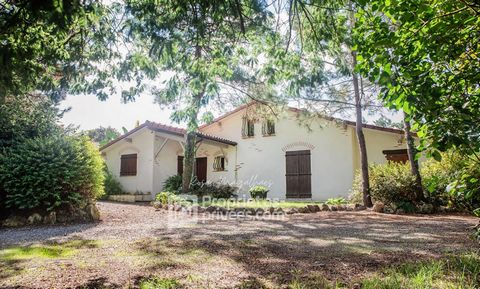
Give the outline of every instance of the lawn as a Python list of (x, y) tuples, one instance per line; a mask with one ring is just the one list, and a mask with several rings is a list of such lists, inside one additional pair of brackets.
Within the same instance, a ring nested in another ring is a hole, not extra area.
[(370, 212), (325, 212), (260, 219), (216, 219), (163, 210), (157, 211), (150, 206), (107, 203), (99, 203), (104, 220), (100, 223), (4, 230), (0, 230), (0, 288), (20, 287), (25, 289), (36, 288), (170, 288), (293, 288), (354, 288), (358, 284), (367, 289), (398, 289), (402, 288), (427, 289), (479, 288), (480, 260), (478, 245), (467, 236), (468, 229), (478, 221), (468, 216), (406, 216), (375, 214)]

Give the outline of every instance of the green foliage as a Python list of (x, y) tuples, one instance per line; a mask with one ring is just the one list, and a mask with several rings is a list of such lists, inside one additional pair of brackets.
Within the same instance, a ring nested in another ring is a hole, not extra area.
[(257, 185), (249, 189), (249, 191), (251, 198), (256, 199), (265, 199), (267, 198), (267, 194), (269, 191), (270, 190), (266, 187), (261, 185)]
[(55, 122), (59, 119), (59, 113), (58, 109), (54, 107), (51, 101), (40, 95), (35, 96), (28, 96), (13, 98), (10, 97), (3, 102), (0, 101), (0, 132), (0, 148), (9, 147), (20, 141), (37, 137), (51, 135), (61, 131)]
[(86, 131), (84, 133), (89, 136), (92, 140), (93, 141), (101, 145), (102, 146), (115, 139), (119, 137), (120, 133), (114, 128), (110, 127), (104, 127), (100, 126), (98, 128)]
[[(377, 164), (369, 166), (370, 182), (371, 189), (370, 193), (373, 200), (382, 202), (388, 204), (399, 202), (410, 202), (415, 199), (415, 178), (410, 171), (409, 164), (405, 164), (390, 162), (386, 164)], [(352, 201), (356, 201), (361, 195), (361, 183), (359, 174), (357, 174), (352, 191)]]
[(191, 193), (200, 197), (209, 196), (213, 198), (222, 199), (226, 199), (231, 198), (236, 196), (235, 193), (237, 191), (237, 187), (229, 185), (230, 184), (219, 182), (211, 182), (207, 183), (200, 183), (194, 184), (191, 188)]
[(164, 205), (171, 204), (188, 204), (188, 202), (184, 199), (176, 195), (175, 193), (166, 191), (163, 191), (157, 194), (155, 199)]
[(125, 193), (120, 182), (109, 172), (106, 166), (104, 166), (104, 172), (105, 176), (104, 183), (104, 188), (105, 196), (114, 195), (124, 194)]
[(404, 128), (404, 126), (402, 122), (395, 122), (393, 121), (389, 118), (383, 115), (382, 114), (379, 118), (373, 121), (373, 124), (382, 127), (386, 127), (402, 129)]
[(480, 284), (480, 256), (475, 253), (470, 253), (437, 260), (409, 263), (394, 267), (386, 270), (381, 274), (359, 281), (362, 285), (361, 288), (368, 289), (400, 289), (404, 288), (421, 289), (427, 288), (450, 289), (458, 289), (477, 288)]
[(180, 175), (174, 175), (169, 177), (168, 177), (163, 184), (163, 190), (175, 193), (180, 193), (182, 190), (182, 176)]
[(341, 205), (349, 203), (347, 201), (347, 200), (341, 197), (337, 198), (329, 198), (325, 203), (325, 204), (330, 205)]
[(94, 0), (82, 1), (67, 1), (47, 0), (43, 1), (23, 0), (18, 1), (6, 0), (0, 6), (0, 57), (1, 61), (0, 82), (0, 103), (7, 96), (20, 96), (28, 94), (34, 91), (40, 91), (56, 101), (64, 97), (66, 91), (75, 92), (98, 93), (100, 97), (105, 98), (107, 94), (101, 90), (109, 83), (104, 68), (109, 66), (97, 65), (92, 62), (111, 58), (118, 53), (109, 44), (112, 40), (112, 35), (113, 26), (109, 24), (113, 19), (109, 17), (108, 12), (113, 10), (112, 6), (108, 11), (101, 1)]
[[(191, 182), (190, 170), (193, 166), (194, 158), (195, 133), (198, 129), (201, 109), (224, 94), (219, 93), (222, 88), (235, 89), (234, 81), (238, 80), (235, 73), (248, 65), (244, 60), (244, 50), (249, 36), (258, 36), (263, 30), (260, 26), (266, 19), (268, 14), (265, 2), (256, 0), (240, 1), (205, 1), (201, 0), (187, 1), (153, 0), (140, 1), (126, 0), (125, 13), (122, 17), (125, 21), (125, 32), (131, 45), (115, 73), (120, 80), (135, 80), (135, 85), (121, 92), (124, 100), (132, 100), (147, 88), (154, 95), (158, 104), (175, 108), (171, 118), (174, 122), (186, 122), (188, 134), (185, 149), (184, 183), (187, 187)], [(159, 85), (158, 77), (165, 76), (164, 71), (168, 71), (169, 78)], [(204, 119), (209, 118), (208, 112)], [(243, 90), (235, 90), (239, 93)]]
[(359, 8), (355, 30), (355, 42), (359, 57), (358, 68), (362, 73), (381, 87), (381, 97), (387, 105), (404, 110), (416, 123), (413, 128), (423, 140), (423, 147), (444, 150), (453, 147), (468, 154), (480, 150), (480, 126), (475, 125), (480, 117), (480, 69), (478, 52), (480, 48), (480, 19), (478, 15), (478, 6), (471, 1), (441, 0), (412, 1), (408, 0), (388, 1), (379, 0), (367, 1), (359, 1)]
[(425, 191), (429, 193), (429, 198), (434, 202), (452, 207), (458, 209), (472, 211), (480, 206), (480, 168), (475, 160), (471, 158), (462, 155), (458, 152), (454, 150), (450, 150), (441, 154), (441, 160), (437, 161), (433, 159), (429, 159), (422, 165), (421, 170)]
[(20, 209), (42, 209), (51, 210), (66, 205), (76, 205), (100, 197), (103, 193), (104, 176), (103, 171), (103, 160), (94, 144), (85, 137), (70, 137), (58, 136), (56, 137), (40, 137), (23, 141), (17, 145), (7, 149), (0, 155), (0, 182), (6, 194), (6, 205), (11, 208)]

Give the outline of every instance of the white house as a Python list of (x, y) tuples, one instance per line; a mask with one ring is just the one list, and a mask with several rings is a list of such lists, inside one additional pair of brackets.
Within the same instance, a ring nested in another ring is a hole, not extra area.
[[(360, 161), (354, 122), (318, 117), (308, 119), (308, 128), (299, 121), (302, 111), (293, 108), (274, 119), (266, 119), (256, 115), (255, 104), (246, 104), (216, 119), (210, 124), (201, 126), (198, 135), (199, 139), (196, 162), (196, 176), (201, 181), (223, 181), (239, 186), (239, 195), (246, 194), (251, 186), (262, 184), (270, 187), (269, 198), (325, 200), (332, 197), (348, 196), (356, 172), (359, 168)], [(182, 173), (183, 147), (185, 139), (185, 130), (148, 121), (102, 147), (101, 151), (111, 172), (120, 182), (126, 191), (148, 193), (153, 197), (162, 190), (163, 182), (170, 176)], [(365, 124), (364, 129), (369, 163), (384, 163), (387, 159), (395, 161), (406, 161), (407, 155), (402, 130), (375, 126)]]

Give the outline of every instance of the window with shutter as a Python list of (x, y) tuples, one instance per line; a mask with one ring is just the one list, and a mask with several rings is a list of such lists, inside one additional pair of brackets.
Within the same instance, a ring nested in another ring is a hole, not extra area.
[(275, 135), (275, 122), (272, 120), (267, 120), (263, 122), (262, 127), (262, 132), (263, 136), (271, 136)]
[(213, 167), (214, 171), (224, 171), (225, 169), (225, 157), (223, 156), (218, 156), (214, 158), (214, 160)]
[(125, 155), (121, 155), (121, 161), (120, 176), (136, 176), (137, 172), (137, 154), (127, 154)]
[(242, 122), (242, 137), (253, 137), (254, 135), (254, 121), (247, 118), (248, 117), (243, 117)]

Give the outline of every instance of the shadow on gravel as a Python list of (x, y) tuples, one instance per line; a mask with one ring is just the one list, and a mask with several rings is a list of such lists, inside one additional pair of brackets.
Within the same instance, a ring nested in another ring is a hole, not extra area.
[(212, 256), (221, 256), (233, 261), (251, 276), (263, 276), (277, 284), (289, 283), (296, 275), (305, 272), (319, 272), (330, 280), (349, 281), (366, 273), (375, 271), (381, 268), (414, 260), (426, 260), (439, 257), (450, 252), (470, 250), (474, 245), (468, 238), (468, 223), (458, 219), (438, 217), (393, 216), (340, 213), (336, 214), (320, 214), (313, 218), (300, 216), (281, 220), (272, 219), (243, 221), (229, 220), (208, 220), (192, 228), (177, 228), (173, 231), (158, 230), (153, 233), (163, 245), (159, 246), (158, 241), (143, 245), (139, 250), (150, 253), (158, 252), (160, 246), (177, 251), (186, 250), (201, 250)]
[(58, 237), (62, 237), (75, 234), (94, 227), (100, 224), (100, 222), (96, 222), (94, 223), (90, 223), (68, 224), (69, 225), (59, 224), (47, 226), (42, 226), (15, 228), (0, 228), (0, 248), (6, 247), (10, 245), (17, 245), (21, 244), (26, 245), (40, 242), (44, 242)]

